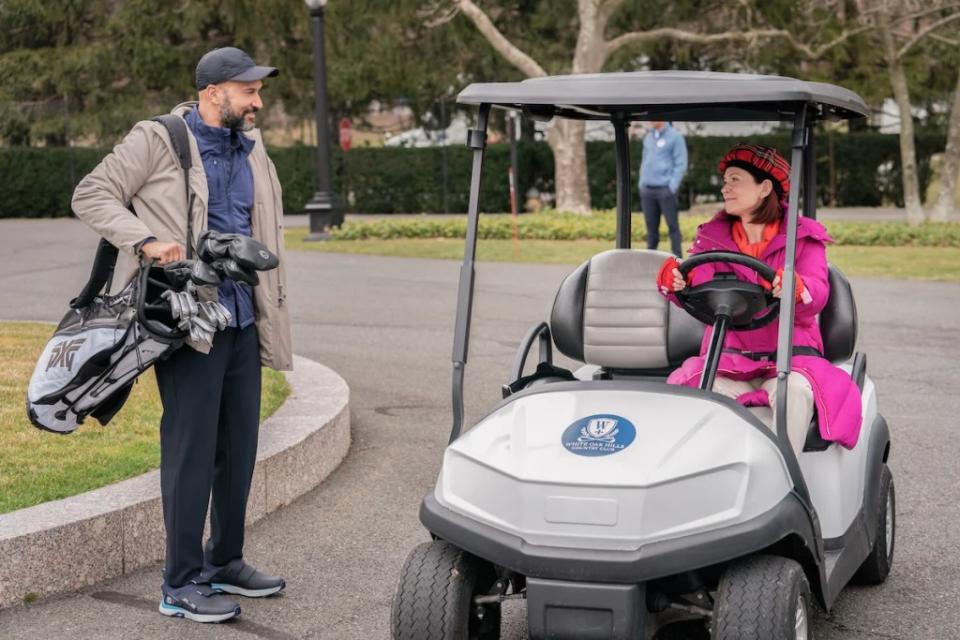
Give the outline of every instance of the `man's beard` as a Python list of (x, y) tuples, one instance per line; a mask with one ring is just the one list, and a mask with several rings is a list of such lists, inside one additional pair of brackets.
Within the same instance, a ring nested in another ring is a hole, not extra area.
[(256, 113), (256, 109), (251, 108), (238, 114), (232, 110), (230, 100), (226, 96), (221, 108), (221, 126), (236, 132), (249, 131), (254, 128), (255, 123), (247, 121), (245, 117), (247, 114)]

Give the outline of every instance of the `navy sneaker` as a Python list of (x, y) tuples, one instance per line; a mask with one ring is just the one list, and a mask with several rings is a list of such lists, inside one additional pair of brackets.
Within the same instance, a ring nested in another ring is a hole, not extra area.
[(201, 578), (209, 583), (215, 591), (251, 597), (264, 597), (278, 593), (285, 588), (285, 581), (281, 578), (267, 575), (255, 569), (241, 558), (237, 558), (225, 565), (219, 566), (206, 564)]
[(214, 589), (208, 584), (193, 582), (178, 588), (163, 587), (163, 597), (159, 606), (159, 612), (164, 615), (188, 619), (193, 621), (207, 623), (218, 623), (239, 616), (241, 612), (240, 606), (235, 602)]

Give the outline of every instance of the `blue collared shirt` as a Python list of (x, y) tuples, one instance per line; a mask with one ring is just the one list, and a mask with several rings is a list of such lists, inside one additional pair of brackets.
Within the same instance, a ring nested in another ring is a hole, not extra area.
[(643, 142), (643, 152), (639, 178), (639, 187), (668, 187), (672, 193), (676, 193), (679, 187), (687, 168), (687, 149), (683, 135), (669, 124), (665, 124), (661, 131), (653, 128), (645, 136)]
[[(253, 176), (248, 158), (256, 142), (241, 133), (205, 124), (195, 107), (185, 118), (197, 142), (207, 180), (209, 193), (208, 208), (208, 229), (220, 232), (240, 234), (251, 237), (251, 216), (254, 199), (254, 187)], [(220, 302), (232, 313), (231, 327), (245, 328), (255, 322), (253, 291), (248, 285), (226, 279), (219, 288)]]

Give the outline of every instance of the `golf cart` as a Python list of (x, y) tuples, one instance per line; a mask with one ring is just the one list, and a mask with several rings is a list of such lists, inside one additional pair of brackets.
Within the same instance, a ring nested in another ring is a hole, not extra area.
[[(794, 291), (798, 215), (815, 216), (814, 126), (820, 120), (861, 118), (869, 112), (859, 95), (835, 86), (780, 77), (700, 72), (637, 72), (538, 78), (517, 82), (468, 85), (458, 102), (478, 105), (477, 127), (467, 137), (474, 154), (465, 251), (460, 277), (453, 353), (453, 425), (436, 488), (423, 499), (419, 517), (433, 539), (413, 549), (403, 568), (393, 604), (393, 637), (399, 640), (500, 638), (501, 603), (525, 599), (529, 637), (537, 639), (673, 638), (682, 624), (697, 637), (768, 640), (809, 639), (813, 597), (828, 612), (847, 582), (882, 583), (889, 571), (894, 549), (894, 486), (888, 466), (890, 439), (862, 353), (855, 353), (857, 315), (850, 285), (838, 269), (830, 266), (831, 297), (819, 317), (826, 358), (848, 371), (861, 391), (863, 428), (852, 450), (821, 439), (815, 415), (802, 454), (796, 456), (786, 436), (786, 405), (795, 303), (791, 295), (777, 300), (755, 284), (719, 278), (679, 293), (684, 309), (667, 303), (656, 291), (655, 274), (667, 253), (631, 250), (631, 191), (628, 129), (632, 120), (792, 122), (791, 178), (783, 291)], [(548, 321), (533, 326), (521, 343), (502, 401), (465, 433), (463, 387), (470, 329), (481, 171), (490, 108), (521, 110), (526, 117), (607, 120), (614, 126), (617, 163), (617, 247), (594, 256), (563, 280)], [(770, 408), (752, 409), (711, 391), (725, 332), (755, 327), (778, 318), (776, 433)], [(698, 350), (706, 323), (714, 329), (699, 389), (667, 385), (665, 376)], [(774, 273), (763, 263), (738, 253), (706, 252), (683, 261), (681, 273), (707, 262), (734, 262), (753, 268), (770, 281)], [(572, 373), (553, 364), (553, 348), (584, 365)], [(526, 374), (523, 367), (535, 343), (540, 356), (535, 372)]]

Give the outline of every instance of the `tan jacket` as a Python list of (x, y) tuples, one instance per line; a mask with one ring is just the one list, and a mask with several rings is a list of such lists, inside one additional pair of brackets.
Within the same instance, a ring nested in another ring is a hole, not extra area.
[[(73, 196), (72, 207), (77, 216), (120, 250), (113, 289), (117, 290), (132, 277), (137, 268), (136, 245), (151, 235), (161, 241), (176, 242), (185, 246), (187, 233), (186, 196), (183, 173), (166, 129), (157, 121), (140, 121), (131, 131), (78, 185)], [(277, 269), (260, 273), (260, 284), (254, 288), (256, 318), (263, 365), (279, 370), (292, 370), (292, 349), (290, 316), (286, 298), (286, 264), (283, 239), (282, 194), (274, 165), (268, 157), (259, 130), (245, 133), (256, 142), (249, 157), (254, 183), (254, 202), (251, 219), (252, 236), (278, 255), (281, 263)], [(196, 141), (190, 131), (189, 137), (192, 159), (189, 179), (195, 198), (191, 214), (194, 247), (198, 235), (207, 228), (208, 185)], [(189, 101), (174, 108), (173, 113), (184, 116), (197, 104)], [(200, 293), (204, 300), (217, 299), (216, 287), (202, 287)], [(128, 203), (133, 205), (136, 217), (127, 208)]]

